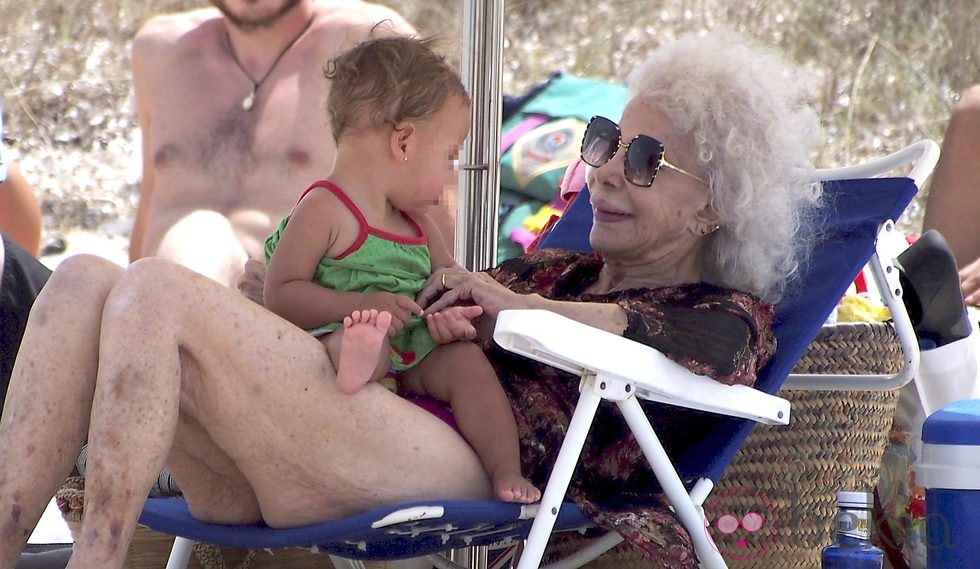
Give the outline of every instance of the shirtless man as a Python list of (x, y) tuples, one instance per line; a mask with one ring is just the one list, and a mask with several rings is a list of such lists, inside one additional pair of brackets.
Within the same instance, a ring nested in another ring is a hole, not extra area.
[[(142, 27), (133, 44), (133, 77), (143, 150), (143, 174), (139, 204), (130, 243), (130, 260), (159, 255), (196, 270), (224, 284), (233, 284), (248, 257), (260, 259), (262, 242), (311, 181), (324, 177), (333, 169), (334, 144), (325, 115), (326, 85), (322, 70), (327, 61), (368, 37), (377, 22), (389, 21), (375, 33), (413, 32), (412, 27), (390, 9), (354, 0), (213, 0), (214, 8), (157, 17)], [(6, 234), (0, 244), (0, 397), (4, 396), (30, 307), (51, 271), (27, 253), (16, 248)], [(441, 229), (452, 232), (451, 215), (434, 216)], [(242, 108), (257, 83), (250, 109)]]
[(980, 306), (980, 227), (976, 222), (977, 213), (980, 208), (980, 163), (976, 160), (977, 150), (980, 146), (980, 83), (965, 90), (955, 106), (944, 137), (940, 158), (931, 181), (923, 224), (923, 231), (930, 229), (939, 230), (947, 241), (959, 265), (962, 290), (967, 305)]
[(336, 147), (328, 129), (324, 104), (327, 87), (321, 70), (329, 60), (368, 37), (376, 23), (388, 20), (376, 33), (413, 33), (412, 27), (390, 9), (352, 0), (212, 0), (213, 8), (155, 18), (142, 28), (133, 43), (133, 74), (138, 118), (142, 133), (143, 173), (139, 204), (130, 244), (130, 260), (155, 255), (173, 260), (227, 285), (232, 285), (248, 258), (261, 258), (261, 246), (280, 218), (291, 208), (310, 181), (324, 177), (331, 171)]

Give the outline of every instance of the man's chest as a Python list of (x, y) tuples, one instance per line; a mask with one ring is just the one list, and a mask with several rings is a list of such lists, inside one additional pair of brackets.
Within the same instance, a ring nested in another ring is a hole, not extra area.
[(181, 80), (169, 84), (165, 91), (150, 95), (150, 143), (153, 148), (155, 167), (161, 170), (176, 162), (186, 168), (199, 168), (211, 171), (240, 171), (269, 166), (280, 169), (311, 167), (321, 171), (332, 167), (334, 144), (328, 130), (325, 106), (327, 87), (321, 73), (315, 69), (292, 69), (286, 66), (275, 70), (256, 88), (252, 108), (243, 109), (243, 101), (252, 95), (254, 85), (239, 69), (216, 65), (213, 58), (206, 58), (198, 67), (187, 71)]
[(251, 111), (244, 111), (234, 96), (197, 99), (192, 96), (186, 97), (182, 112), (175, 106), (162, 114), (174, 116), (169, 120), (153, 119), (149, 141), (152, 150), (149, 156), (158, 185), (176, 186), (190, 192), (199, 191), (232, 193), (231, 200), (235, 195), (271, 192), (285, 185), (291, 197), (313, 180), (325, 177), (332, 169), (335, 151), (334, 142), (328, 131), (322, 105), (307, 104), (301, 97), (291, 101), (276, 92), (259, 100)]

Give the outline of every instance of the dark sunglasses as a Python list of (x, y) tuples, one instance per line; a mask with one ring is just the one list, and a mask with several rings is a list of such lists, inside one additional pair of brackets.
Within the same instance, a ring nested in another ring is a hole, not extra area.
[(589, 122), (584, 135), (581, 150), (581, 158), (588, 165), (599, 168), (613, 158), (620, 148), (625, 148), (624, 172), (626, 180), (637, 186), (650, 187), (662, 165), (706, 184), (704, 179), (668, 162), (664, 157), (664, 145), (658, 140), (646, 135), (638, 135), (627, 143), (623, 143), (620, 127), (612, 121), (602, 116), (594, 116)]

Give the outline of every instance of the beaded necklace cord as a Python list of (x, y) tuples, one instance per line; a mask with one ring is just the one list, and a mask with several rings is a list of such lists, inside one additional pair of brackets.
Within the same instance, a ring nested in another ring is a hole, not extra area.
[(259, 88), (270, 75), (282, 58), (305, 33), (311, 26), (314, 20), (315, 16), (311, 16), (309, 20), (296, 36), (285, 46), (262, 77), (257, 80), (253, 79), (249, 73), (241, 63), (235, 50), (231, 42), (227, 27), (225, 30), (225, 40), (232, 59), (239, 69), (252, 84), (252, 89), (242, 101), (241, 106), (244, 111), (250, 111), (254, 105), (256, 95)]

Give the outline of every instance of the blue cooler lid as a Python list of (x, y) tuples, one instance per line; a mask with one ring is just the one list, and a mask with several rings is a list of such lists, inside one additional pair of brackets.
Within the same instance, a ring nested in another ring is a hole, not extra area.
[(951, 403), (928, 417), (923, 424), (922, 433), (922, 442), (928, 444), (980, 446), (980, 399), (968, 399)]

